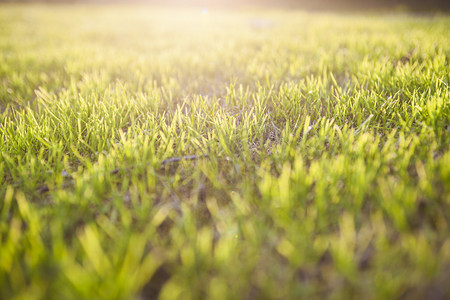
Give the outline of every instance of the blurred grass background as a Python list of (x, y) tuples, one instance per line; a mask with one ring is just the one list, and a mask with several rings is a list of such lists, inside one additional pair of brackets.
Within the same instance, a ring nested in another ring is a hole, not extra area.
[[(235, 10), (119, 5), (7, 5), (0, 7), (0, 299), (296, 299), (300, 298), (443, 299), (449, 297), (450, 244), (449, 227), (450, 207), (450, 111), (449, 96), (450, 18), (444, 14), (413, 16), (405, 12), (344, 14), (290, 10)], [(168, 159), (197, 154), (197, 159), (166, 163)]]
[(273, 8), (275, 7), (303, 9), (326, 10), (344, 10), (348, 11), (359, 10), (385, 10), (394, 9), (398, 10), (429, 11), (448, 11), (450, 8), (449, 2), (445, 0), (430, 0), (426, 1), (414, 0), (324, 0), (279, 0), (277, 1), (263, 0), (178, 0), (0, 0), (0, 2), (15, 3), (72, 3), (70, 4), (82, 3), (107, 4), (105, 3), (140, 4), (160, 5), (169, 6), (190, 6), (213, 7), (260, 7)]

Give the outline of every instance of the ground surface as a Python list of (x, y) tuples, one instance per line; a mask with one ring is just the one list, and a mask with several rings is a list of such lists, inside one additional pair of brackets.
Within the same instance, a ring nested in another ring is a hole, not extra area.
[(450, 105), (449, 97), (450, 18), (445, 16), (375, 15), (342, 15), (296, 12), (172, 10), (137, 6), (2, 6), (0, 15), (0, 299), (32, 299), (172, 299), (280, 299), (317, 298), (412, 299), (416, 298), (443, 299), (450, 295)]

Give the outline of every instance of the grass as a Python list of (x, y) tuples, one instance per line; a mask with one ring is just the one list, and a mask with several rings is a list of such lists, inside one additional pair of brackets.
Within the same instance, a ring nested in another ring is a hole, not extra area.
[(0, 5), (0, 299), (296, 299), (300, 298), (441, 299), (450, 296), (450, 103), (449, 98), (450, 20), (449, 16), (412, 16), (405, 14), (332, 14), (291, 11), (227, 11), (175, 10), (142, 6), (86, 6)]

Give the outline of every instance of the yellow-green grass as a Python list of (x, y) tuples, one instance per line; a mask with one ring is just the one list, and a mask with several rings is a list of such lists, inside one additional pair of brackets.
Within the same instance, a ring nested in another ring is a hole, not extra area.
[(444, 15), (414, 16), (403, 14), (330, 14), (293, 11), (177, 9), (145, 6), (88, 6), (0, 5), (0, 299), (218, 299), (296, 299), (300, 298), (379, 299), (442, 297), (450, 296), (450, 101), (449, 96), (450, 18)]

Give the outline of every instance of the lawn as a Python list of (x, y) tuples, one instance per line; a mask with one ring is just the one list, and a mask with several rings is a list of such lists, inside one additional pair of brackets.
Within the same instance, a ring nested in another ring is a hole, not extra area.
[(148, 6), (4, 5), (0, 5), (0, 299), (240, 299), (443, 299), (450, 296), (450, 17), (446, 15), (410, 15), (406, 13), (317, 13), (289, 10), (174, 9)]

